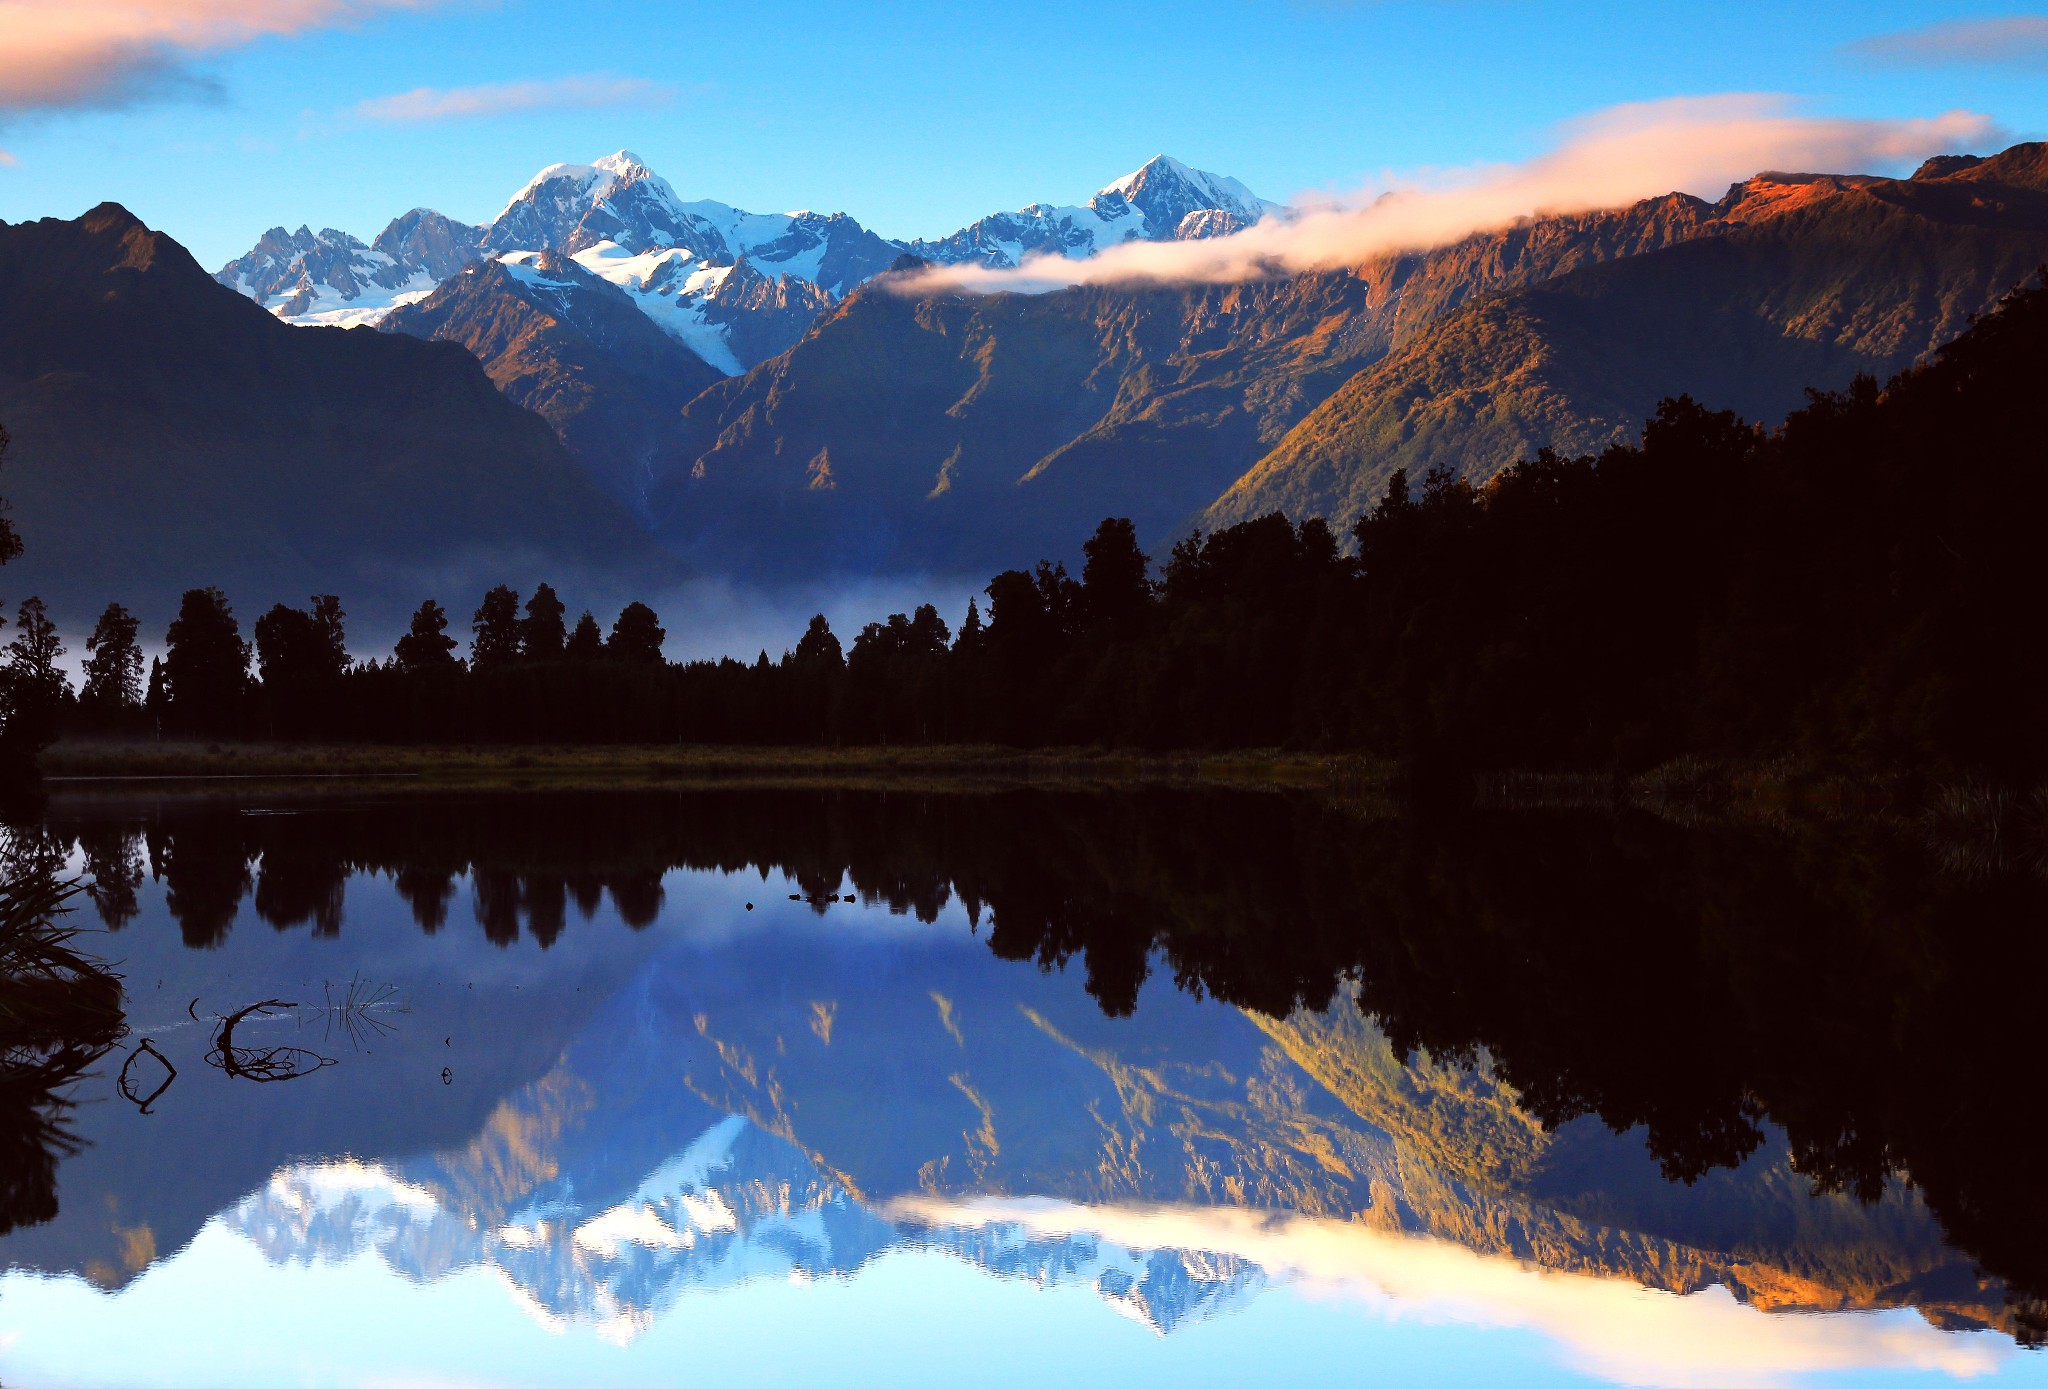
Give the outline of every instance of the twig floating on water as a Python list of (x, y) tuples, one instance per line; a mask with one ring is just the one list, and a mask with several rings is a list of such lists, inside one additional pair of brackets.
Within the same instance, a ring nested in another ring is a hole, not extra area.
[[(144, 1037), (126, 1059), (118, 1077), (118, 1087), (121, 1094), (137, 1106), (140, 1114), (147, 1115), (152, 1113), (152, 1105), (170, 1086), (178, 1075), (174, 1065), (154, 1047), (149, 1038)], [(145, 1097), (137, 1097), (130, 1083), (130, 1072), (135, 1063), (145, 1052), (153, 1058), (163, 1067), (165, 1073), (161, 1082)]]

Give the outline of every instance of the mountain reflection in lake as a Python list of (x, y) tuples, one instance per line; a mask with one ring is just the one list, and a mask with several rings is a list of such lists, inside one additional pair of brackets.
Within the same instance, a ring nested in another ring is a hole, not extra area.
[[(1, 1100), (52, 1140), (8, 1145), (0, 1188), (0, 1380), (9, 1385), (642, 1384), (727, 1373), (747, 1383), (1290, 1382), (1321, 1374), (1409, 1383), (1767, 1384), (1918, 1377), (2048, 1383), (2039, 1340), (2048, 1257), (2030, 1054), (2048, 888), (2024, 873), (1944, 877), (1895, 830), (1685, 828), (1640, 815), (1491, 814), (1442, 821), (1370, 814), (1313, 795), (1217, 791), (924, 793), (696, 791), (145, 797), (67, 792), (11, 835), (11, 851), (83, 872), (127, 988), (130, 1033), (81, 1081)], [(298, 1070), (259, 1077), (248, 1059), (283, 1056)]]

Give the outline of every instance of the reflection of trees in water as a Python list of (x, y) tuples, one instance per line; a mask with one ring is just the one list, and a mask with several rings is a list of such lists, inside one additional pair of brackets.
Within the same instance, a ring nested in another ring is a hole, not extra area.
[(1309, 796), (1227, 792), (1014, 792), (987, 796), (741, 790), (399, 798), (370, 807), (252, 816), (217, 806), (134, 806), (115, 846), (105, 817), (78, 816), (77, 841), (98, 863), (135, 864), (140, 833), (188, 943), (218, 944), (253, 886), (256, 912), (273, 926), (341, 930), (341, 884), (356, 871), (389, 875), (424, 930), (445, 929), (458, 881), (467, 878), (478, 928), (501, 946), (528, 934), (545, 948), (609, 896), (620, 918), (638, 928), (660, 915), (662, 873), (672, 868), (787, 873), (819, 912), (848, 876), (864, 898), (930, 922), (956, 896), (999, 957), (1076, 971), (1106, 1013), (1127, 1013), (1155, 969), (1182, 988), (1276, 1016), (1326, 1006), (1345, 979), (1399, 1048), (1451, 1059), (1488, 1057), (1527, 1111), (1551, 1126), (1591, 1113), (1618, 1129), (1641, 1126), (1648, 1147), (1675, 1180), (1742, 1161), (1772, 1121), (1786, 1129), (1797, 1167), (1818, 1185), (1873, 1197), (1896, 1172), (1910, 1174), (1959, 1246), (2022, 1287), (2048, 1290), (2048, 1214), (2041, 1199), (2042, 1132), (2025, 1092), (2048, 887), (2028, 876), (1944, 877), (1879, 829), (1834, 827), (1778, 837), (1730, 829), (1683, 829), (1645, 818), (1540, 814), (1365, 820)]
[(72, 1085), (108, 1052), (125, 1031), (120, 980), (81, 947), (67, 905), (77, 890), (57, 876), (69, 841), (32, 827), (0, 834), (0, 1233), (50, 1219), (57, 1211), (56, 1165), (80, 1147), (69, 1125)]
[(114, 1035), (88, 1035), (48, 1040), (38, 1045), (0, 1047), (0, 1234), (53, 1219), (58, 1210), (57, 1165), (82, 1146), (69, 1127), (72, 1085), (99, 1063), (113, 1045)]

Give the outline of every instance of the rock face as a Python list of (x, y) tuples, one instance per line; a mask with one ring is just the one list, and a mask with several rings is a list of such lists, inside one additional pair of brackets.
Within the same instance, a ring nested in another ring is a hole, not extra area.
[(1889, 373), (1951, 337), (2048, 256), (2038, 147), (2021, 147), (1985, 162), (1935, 166), (1914, 178), (1761, 174), (1714, 203), (1677, 193), (1616, 211), (1533, 220), (1426, 253), (1383, 256), (1344, 273), (1217, 287), (1076, 288), (1048, 294), (907, 298), (880, 284), (850, 296), (787, 354), (708, 391), (686, 409), (684, 451), (655, 496), (665, 535), (706, 563), (774, 573), (792, 566), (981, 573), (1047, 556), (1069, 558), (1103, 515), (1129, 515), (1154, 550), (1191, 524), (1219, 526), (1275, 510), (1349, 523), (1381, 494), (1392, 469), (1449, 466), (1480, 479), (1544, 447), (1584, 451), (1634, 434), (1662, 396), (1682, 393), (1770, 421), (1801, 402), (1806, 387), (1844, 387), (1858, 372)]
[(290, 321), (304, 325), (345, 326), (373, 323), (399, 305), (416, 300), (477, 256), (483, 232), (426, 209), (415, 209), (390, 223), (370, 246), (333, 228), (314, 233), (302, 225), (295, 233), (278, 226), (266, 233), (249, 253), (224, 267), (215, 278)]
[(1223, 525), (1273, 511), (1350, 520), (1376, 502), (1397, 467), (1416, 477), (1438, 466), (1480, 482), (1543, 447), (1580, 454), (1633, 438), (1660, 398), (1681, 394), (1770, 423), (1802, 403), (1806, 387), (1841, 388), (1861, 373), (1883, 379), (1955, 336), (2048, 257), (2048, 179), (2043, 179), (2043, 145), (2017, 147), (1988, 161), (1931, 161), (1911, 181), (1765, 174), (1731, 190), (1705, 226), (1714, 233), (1657, 252), (1578, 269), (1450, 314), (1350, 380), (1296, 426), (1203, 515), (1206, 525)]
[(0, 416), (14, 438), (4, 485), (27, 551), (6, 573), (11, 593), (41, 593), (64, 622), (87, 622), (107, 602), (120, 601), (155, 623), (189, 586), (221, 585), (247, 616), (273, 601), (338, 591), (357, 617), (402, 611), (433, 594), (452, 605), (496, 581), (533, 583), (537, 567), (625, 586), (656, 582), (667, 566), (623, 510), (594, 487), (541, 420), (503, 397), (469, 354), (452, 346), (375, 333), (293, 329), (208, 277), (181, 246), (108, 203), (79, 219), (0, 226)]
[(642, 312), (626, 292), (553, 251), (474, 263), (441, 283), (426, 299), (396, 309), (381, 325), (385, 332), (459, 343), (474, 355), (507, 398), (541, 415), (606, 492), (638, 515), (644, 515), (650, 468), (666, 454), (680, 408), (720, 375)]
[[(662, 534), (704, 564), (772, 575), (793, 566), (971, 573), (1071, 552), (1104, 515), (1129, 515), (1153, 545), (1217, 498), (1300, 419), (1358, 371), (1471, 297), (1713, 232), (1712, 205), (1676, 195), (1620, 211), (1544, 220), (1424, 255), (1383, 257), (1352, 272), (1192, 288), (1077, 288), (1044, 295), (905, 297), (883, 283), (853, 294), (787, 354), (708, 391), (684, 411), (683, 453), (654, 496)], [(833, 486), (819, 486), (818, 460), (825, 459)]]

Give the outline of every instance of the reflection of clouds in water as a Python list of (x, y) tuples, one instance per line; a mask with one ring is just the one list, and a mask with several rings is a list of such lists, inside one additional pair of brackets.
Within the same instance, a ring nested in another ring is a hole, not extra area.
[(1533, 1330), (1555, 1342), (1574, 1367), (1617, 1383), (1683, 1389), (1788, 1385), (1810, 1375), (1877, 1370), (1915, 1370), (1968, 1378), (1993, 1372), (2010, 1353), (2010, 1342), (1992, 1333), (1961, 1335), (1942, 1332), (1908, 1310), (1843, 1314), (1770, 1314), (1739, 1303), (1719, 1286), (1688, 1295), (1648, 1290), (1623, 1280), (1551, 1271), (1430, 1238), (1377, 1230), (1362, 1224), (1224, 1208), (1132, 1208), (1080, 1206), (1054, 1200), (989, 1198), (960, 1201), (905, 1197), (882, 1208), (886, 1217), (950, 1227), (1010, 1226), (1043, 1237), (1087, 1234), (1135, 1248), (1183, 1248), (1237, 1256), (1315, 1297), (1353, 1297), (1374, 1302), (1391, 1316)]

